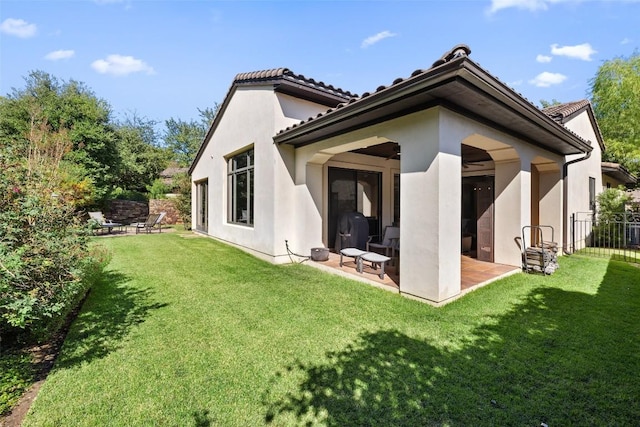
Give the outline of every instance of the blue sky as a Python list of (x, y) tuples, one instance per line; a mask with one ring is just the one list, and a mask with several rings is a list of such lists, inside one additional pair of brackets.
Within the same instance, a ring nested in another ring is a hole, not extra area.
[(198, 110), (222, 101), (236, 73), (281, 67), (359, 94), (391, 83), (396, 77), (408, 77), (414, 70), (426, 68), (457, 43), (469, 45), (472, 59), (537, 105), (541, 99), (565, 102), (588, 98), (589, 82), (603, 61), (629, 55), (640, 48), (640, 0), (577, 1), (549, 0), (405, 1), (194, 1), (83, 0), (67, 1), (0, 0), (0, 95), (6, 95), (14, 88), (24, 88), (24, 78), (31, 70), (42, 70), (60, 79), (81, 81), (112, 106), (115, 119), (132, 114), (162, 122), (170, 117), (186, 120), (198, 118)]

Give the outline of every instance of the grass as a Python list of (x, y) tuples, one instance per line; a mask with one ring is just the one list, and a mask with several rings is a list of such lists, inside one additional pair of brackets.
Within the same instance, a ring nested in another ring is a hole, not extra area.
[(640, 417), (640, 272), (636, 267), (610, 260), (564, 256), (559, 270), (551, 277), (519, 274), (482, 288), (444, 307), (436, 308), (302, 265), (274, 266), (207, 238), (188, 239), (173, 233), (100, 240), (114, 252), (109, 272), (92, 291), (67, 338), (60, 356), (25, 421), (23, 426), (98, 425), (123, 426), (139, 425), (254, 426), (327, 425), (487, 426), (504, 425), (635, 425)]

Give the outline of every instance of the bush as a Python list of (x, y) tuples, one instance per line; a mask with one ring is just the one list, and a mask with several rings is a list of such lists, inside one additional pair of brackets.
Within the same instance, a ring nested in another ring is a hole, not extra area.
[(155, 179), (151, 186), (147, 186), (148, 195), (149, 199), (167, 199), (166, 194), (171, 191), (170, 187), (164, 183), (161, 179)]
[(597, 196), (597, 204), (598, 208), (597, 217), (597, 221), (593, 228), (594, 246), (601, 247), (619, 248), (626, 246), (626, 229), (625, 225), (626, 207), (632, 199), (626, 192), (624, 187), (606, 189)]
[(31, 133), (32, 139), (23, 145), (11, 144), (0, 147), (0, 261), (0, 340), (43, 340), (60, 327), (68, 314), (75, 308), (90, 286), (87, 273), (94, 269), (96, 261), (88, 251), (88, 228), (76, 211), (76, 207), (85, 199), (67, 174), (62, 173), (63, 158), (71, 144), (65, 134), (51, 132), (44, 123)]
[(175, 205), (180, 214), (183, 221), (185, 230), (191, 230), (191, 180), (189, 175), (185, 173), (177, 174), (174, 179), (176, 190), (179, 193), (175, 200)]
[(110, 199), (125, 200), (135, 201), (142, 202), (148, 202), (148, 198), (146, 194), (137, 191), (131, 190), (126, 190), (119, 187), (113, 190), (108, 198)]
[(87, 237), (72, 207), (28, 193), (14, 195), (9, 206), (5, 203), (0, 214), (0, 335), (28, 333), (37, 339), (45, 337), (59, 327), (64, 318), (86, 292), (88, 285), (83, 279), (83, 273), (90, 260), (87, 250)]

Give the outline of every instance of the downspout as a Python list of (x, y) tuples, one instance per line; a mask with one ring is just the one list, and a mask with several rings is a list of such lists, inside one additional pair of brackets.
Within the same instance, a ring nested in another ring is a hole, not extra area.
[(563, 236), (565, 242), (563, 242), (563, 253), (566, 255), (572, 255), (567, 249), (568, 239), (567, 227), (568, 201), (568, 185), (567, 181), (568, 171), (568, 166), (575, 163), (581, 162), (590, 158), (592, 151), (592, 149), (582, 157), (569, 161), (563, 164), (562, 178), (563, 182), (563, 227), (564, 231)]

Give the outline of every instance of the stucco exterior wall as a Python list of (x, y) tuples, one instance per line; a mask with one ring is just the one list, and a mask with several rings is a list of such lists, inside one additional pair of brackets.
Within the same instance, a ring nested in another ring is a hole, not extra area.
[[(192, 172), (192, 182), (208, 180), (208, 235), (237, 246), (271, 262), (288, 262), (284, 239), (295, 239), (290, 218), (295, 201), (295, 186), (293, 178), (294, 153), (292, 148), (287, 146), (280, 147), (273, 143), (272, 137), (281, 129), (322, 111), (326, 111), (327, 107), (285, 95), (275, 93), (271, 85), (262, 87), (236, 88), (217, 126)], [(250, 226), (228, 223), (227, 218), (228, 203), (227, 158), (251, 148), (255, 151), (254, 186), (254, 225)], [(195, 183), (192, 192), (192, 205), (196, 207)], [(196, 214), (194, 209), (192, 224), (195, 231)]]
[[(571, 214), (578, 212), (586, 212), (590, 211), (589, 197), (589, 177), (594, 178), (595, 182), (596, 196), (603, 188), (601, 166), (602, 151), (597, 141), (596, 132), (590, 119), (588, 113), (585, 111), (573, 118), (565, 124), (567, 128), (591, 143), (593, 149), (590, 157), (586, 160), (575, 163), (568, 166), (567, 175), (565, 179), (566, 205), (564, 220), (568, 231), (570, 228)], [(567, 156), (567, 162), (585, 156), (581, 155)], [(571, 238), (568, 232), (564, 243), (566, 247)]]
[(624, 186), (624, 183), (621, 182), (616, 179), (609, 176), (603, 174), (602, 177), (602, 188), (603, 190), (609, 188), (616, 188), (620, 186), (620, 185)]

